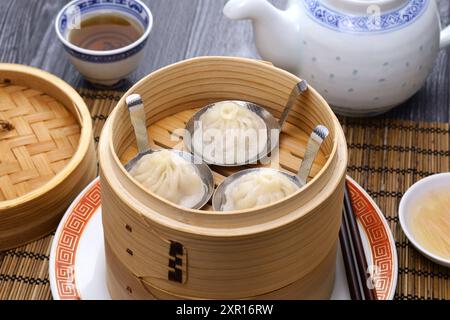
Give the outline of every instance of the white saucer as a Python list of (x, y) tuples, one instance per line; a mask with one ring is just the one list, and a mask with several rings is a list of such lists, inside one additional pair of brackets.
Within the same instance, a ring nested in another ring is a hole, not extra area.
[[(80, 194), (67, 211), (58, 228), (52, 246), (50, 260), (50, 281), (53, 298), (57, 300), (111, 300), (106, 283), (106, 270), (101, 213), (100, 184), (97, 178)], [(361, 233), (369, 265), (373, 265), (374, 277), (378, 300), (392, 300), (396, 289), (398, 266), (395, 242), (388, 225), (381, 211), (370, 197), (356, 182), (349, 178), (350, 192)], [(332, 300), (349, 300), (350, 296), (341, 252), (339, 249), (338, 256), (335, 285)]]

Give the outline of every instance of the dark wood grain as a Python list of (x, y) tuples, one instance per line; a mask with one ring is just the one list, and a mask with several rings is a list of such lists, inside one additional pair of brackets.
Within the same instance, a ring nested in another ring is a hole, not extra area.
[[(132, 75), (129, 83), (122, 88), (123, 90), (147, 74), (161, 67), (186, 58), (207, 55), (228, 55), (259, 58), (253, 39), (252, 27), (250, 21), (230, 21), (223, 16), (222, 9), (227, 0), (144, 0), (150, 7), (154, 15), (155, 23), (141, 68)], [(60, 43), (56, 37), (53, 26), (55, 16), (67, 1), (63, 0), (0, 0), (0, 61), (20, 63), (35, 66), (51, 72), (62, 78), (75, 87), (84, 87), (89, 86), (69, 62)], [(413, 98), (393, 111), (383, 116), (404, 119), (449, 122), (450, 116), (450, 80), (449, 67), (450, 57), (447, 50), (441, 50), (432, 73), (426, 84)], [(450, 24), (450, 1), (438, 1), (443, 25)], [(272, 2), (282, 9), (287, 0), (276, 0)]]
[[(432, 73), (429, 77), (425, 86), (412, 98), (404, 104), (387, 114), (388, 117), (415, 120), (420, 120), (444, 122), (449, 122), (450, 118), (450, 101), (449, 99), (450, 85), (449, 79), (450, 47), (441, 51), (437, 59)], [(441, 15), (442, 26), (446, 26), (450, 24), (450, 1), (446, 0), (442, 0), (438, 2)]]

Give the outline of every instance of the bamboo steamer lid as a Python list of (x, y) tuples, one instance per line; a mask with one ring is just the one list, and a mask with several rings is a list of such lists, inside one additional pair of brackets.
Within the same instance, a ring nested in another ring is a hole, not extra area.
[(10, 249), (39, 238), (54, 230), (67, 207), (78, 194), (96, 175), (95, 155), (92, 134), (92, 126), (89, 112), (84, 102), (75, 90), (58, 78), (46, 72), (34, 68), (11, 64), (0, 64), (0, 120), (6, 125), (0, 133), (0, 250)]
[[(183, 120), (197, 108), (216, 101), (233, 99), (250, 101), (263, 105), (276, 116), (280, 116), (292, 88), (300, 80), (291, 74), (267, 64), (247, 59), (227, 57), (203, 57), (180, 62), (157, 71), (142, 80), (131, 89), (118, 104), (104, 128), (99, 146), (102, 192), (103, 219), (105, 239), (110, 249), (107, 253), (115, 256), (111, 263), (123, 265), (144, 284), (173, 296), (220, 299), (243, 299), (262, 296), (297, 283), (321, 276), (328, 285), (333, 280), (326, 276), (334, 273), (334, 263), (325, 270), (318, 267), (336, 246), (340, 224), (347, 157), (346, 143), (340, 124), (323, 98), (312, 88), (299, 99), (290, 116), (281, 140), (280, 163), (287, 170), (296, 171), (300, 164), (307, 138), (315, 125), (322, 124), (330, 128), (330, 135), (323, 146), (311, 181), (295, 195), (269, 206), (245, 211), (222, 213), (203, 210), (190, 210), (176, 206), (141, 188), (121, 165), (135, 152), (133, 133), (124, 100), (129, 93), (138, 93), (143, 97), (150, 134), (160, 146), (168, 147), (170, 138), (163, 138), (162, 131), (173, 132), (182, 126)], [(214, 168), (216, 183), (229, 173), (231, 169)], [(297, 295), (308, 297), (308, 292), (297, 292)]]

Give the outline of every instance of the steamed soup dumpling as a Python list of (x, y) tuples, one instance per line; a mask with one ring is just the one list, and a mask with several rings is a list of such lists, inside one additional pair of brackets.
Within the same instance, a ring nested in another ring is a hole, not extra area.
[(197, 153), (201, 153), (203, 158), (209, 162), (216, 163), (232, 164), (236, 162), (240, 163), (255, 159), (266, 148), (267, 142), (267, 127), (264, 121), (261, 117), (244, 106), (234, 102), (227, 101), (225, 102), (220, 102), (205, 112), (199, 119), (199, 126), (196, 128), (193, 139), (194, 148)]
[(275, 171), (267, 170), (263, 170), (246, 174), (230, 184), (225, 191), (225, 203), (223, 206), (223, 211), (229, 211), (250, 209), (270, 204), (283, 199), (295, 193), (300, 188), (284, 174)]
[(153, 153), (142, 157), (131, 171), (131, 175), (141, 184), (150, 191), (173, 203), (189, 208), (193, 207), (201, 201), (206, 191), (206, 187), (198, 173), (195, 166), (185, 160), (176, 154), (166, 150)]

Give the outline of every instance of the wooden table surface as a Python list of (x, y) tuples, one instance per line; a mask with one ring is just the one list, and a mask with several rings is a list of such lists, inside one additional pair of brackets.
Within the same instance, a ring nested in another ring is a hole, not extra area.
[[(251, 23), (247, 21), (231, 21), (223, 16), (222, 9), (227, 0), (144, 0), (152, 10), (155, 22), (145, 56), (139, 70), (135, 72), (130, 80), (131, 84), (151, 72), (159, 68), (186, 58), (205, 55), (228, 55), (259, 58), (254, 44)], [(84, 87), (88, 86), (76, 70), (69, 62), (61, 44), (56, 36), (53, 25), (55, 17), (59, 11), (68, 0), (0, 0), (0, 62), (14, 62), (39, 67), (57, 75), (75, 87)], [(449, 66), (450, 56), (447, 49), (441, 51), (432, 74), (421, 91), (406, 103), (384, 116), (404, 119), (449, 122), (450, 116), (450, 82)], [(450, 24), (450, 1), (439, 1), (442, 25)], [(286, 0), (275, 0), (276, 5), (283, 9)]]

